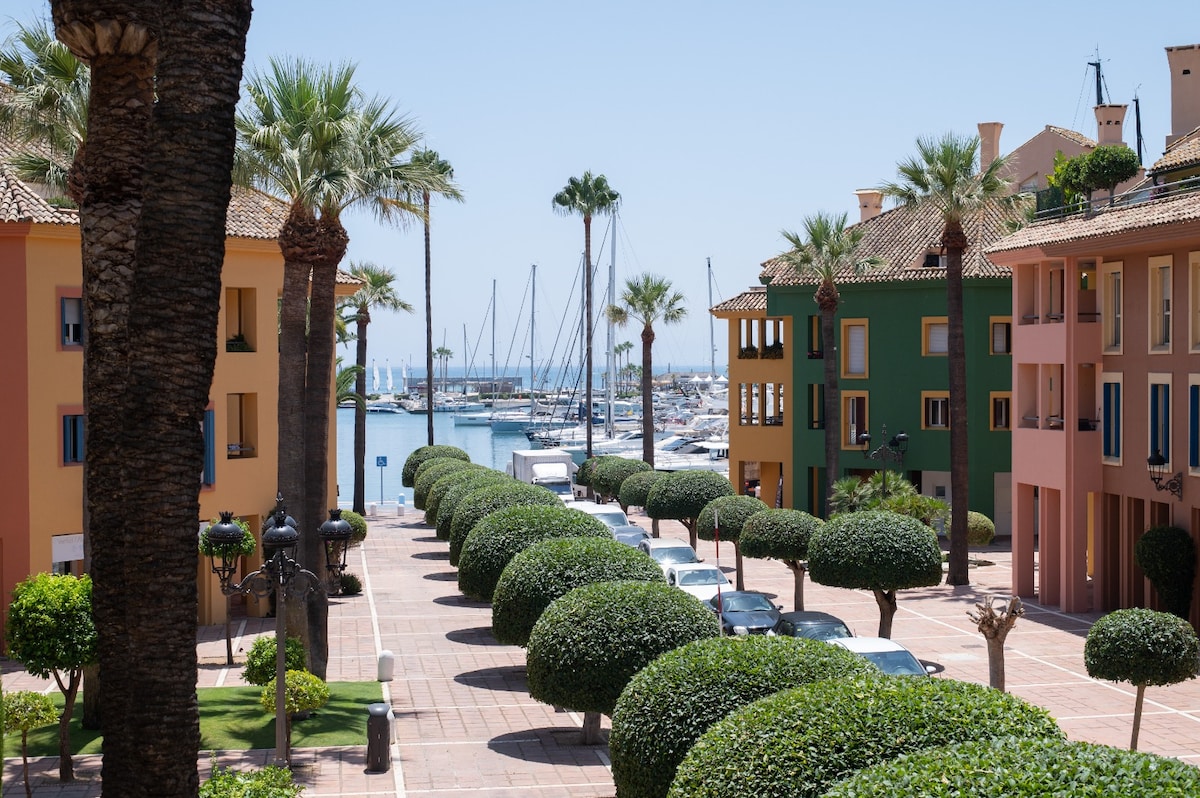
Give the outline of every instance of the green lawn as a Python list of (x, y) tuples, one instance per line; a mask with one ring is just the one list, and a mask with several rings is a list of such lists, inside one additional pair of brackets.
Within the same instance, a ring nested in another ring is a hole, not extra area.
[[(260, 687), (199, 688), (201, 749), (208, 750), (274, 749), (274, 716), (263, 712), (259, 703)], [(379, 682), (329, 683), (331, 697), (327, 705), (312, 713), (308, 719), (293, 722), (292, 745), (296, 748), (366, 744), (367, 705), (382, 700), (382, 689)], [(82, 705), (81, 698), (76, 703), (71, 729), (72, 754), (100, 753), (101, 736), (98, 732), (84, 730), (78, 725)], [(58, 728), (56, 724), (31, 731), (29, 735), (29, 756), (56, 756), (58, 752)], [(6, 736), (4, 753), (6, 757), (20, 757), (20, 738), (18, 734)], [(56, 692), (51, 695), (61, 711), (62, 695)]]

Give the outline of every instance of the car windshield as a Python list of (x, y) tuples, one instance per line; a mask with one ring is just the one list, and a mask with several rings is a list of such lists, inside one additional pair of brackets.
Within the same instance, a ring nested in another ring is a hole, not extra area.
[(722, 572), (716, 569), (703, 569), (699, 570), (685, 571), (678, 574), (678, 584), (689, 586), (723, 584), (729, 584), (728, 580)]
[(628, 520), (624, 514), (619, 512), (610, 512), (606, 513), (595, 513), (594, 517), (611, 527), (628, 525)]
[(724, 611), (729, 612), (769, 611), (775, 608), (765, 596), (753, 595), (739, 595), (735, 596), (724, 597), (722, 602)]
[(851, 631), (843, 624), (830, 622), (815, 624), (795, 625), (790, 627), (789, 633), (794, 636), (818, 640), (829, 640), (839, 638), (852, 637)]
[(661, 563), (685, 563), (697, 561), (694, 551), (688, 546), (673, 546), (655, 549), (652, 552), (653, 557)]
[(910, 653), (906, 651), (888, 651), (886, 652), (869, 652), (861, 654), (881, 670), (888, 675), (926, 675), (926, 671), (919, 661)]

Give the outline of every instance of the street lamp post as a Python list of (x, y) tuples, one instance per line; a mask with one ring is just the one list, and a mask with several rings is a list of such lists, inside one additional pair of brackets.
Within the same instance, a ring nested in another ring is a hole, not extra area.
[(881, 428), (881, 436), (885, 441), (876, 449), (868, 452), (869, 447), (872, 437), (869, 432), (860, 433), (858, 441), (869, 459), (878, 460), (883, 463), (882, 491), (884, 499), (888, 496), (887, 485), (888, 460), (893, 458), (898, 466), (902, 465), (909, 437), (903, 430), (888, 440), (886, 426), (885, 424)]
[[(304, 600), (323, 585), (319, 577), (300, 566), (294, 556), (299, 537), (294, 519), (287, 515), (282, 496), (277, 495), (275, 511), (264, 525), (262, 543), (264, 563), (261, 568), (249, 574), (239, 582), (231, 582), (237, 567), (237, 549), (245, 533), (232, 520), (232, 513), (220, 512), (221, 521), (208, 530), (209, 541), (218, 553), (210, 557), (212, 571), (218, 576), (222, 593), (226, 595), (249, 594), (261, 599), (276, 594), (276, 685), (275, 706), (276, 766), (287, 767), (290, 763), (290, 744), (287, 733), (286, 688), (286, 605), (289, 598)], [(348, 522), (340, 519), (340, 510), (330, 510), (330, 520), (322, 524), (319, 531), (325, 546), (327, 573), (340, 575), (345, 566), (345, 543), (351, 535)]]

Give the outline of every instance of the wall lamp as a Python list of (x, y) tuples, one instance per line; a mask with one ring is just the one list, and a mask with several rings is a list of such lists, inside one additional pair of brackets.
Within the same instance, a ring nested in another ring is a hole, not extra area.
[(1168, 479), (1165, 479), (1167, 462), (1160, 450), (1156, 449), (1147, 459), (1147, 463), (1150, 474), (1150, 478), (1158, 491), (1167, 491), (1175, 495), (1178, 499), (1182, 501), (1183, 473), (1178, 471)]

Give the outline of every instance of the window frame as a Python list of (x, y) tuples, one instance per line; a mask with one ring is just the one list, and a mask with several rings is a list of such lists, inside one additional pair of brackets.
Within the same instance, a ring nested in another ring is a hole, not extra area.
[(1188, 255), (1189, 297), (1189, 352), (1200, 352), (1200, 251), (1190, 251)]
[[(57, 347), (59, 351), (83, 351), (85, 331), (83, 301), (81, 288), (59, 288), (56, 292), (56, 297), (58, 308), (56, 315), (57, 327)], [(66, 315), (68, 303), (73, 305), (77, 304), (79, 317), (78, 326), (78, 340), (72, 340), (67, 328)]]
[[(1012, 403), (1012, 391), (994, 391), (989, 393), (989, 431), (1011, 432), (1013, 428)], [(1006, 403), (1006, 410), (1007, 426), (996, 426), (996, 404), (999, 400)]]
[(1166, 462), (1166, 469), (1172, 468), (1171, 435), (1171, 373), (1149, 373), (1147, 380), (1147, 456), (1151, 456), (1155, 450), (1160, 451)]
[[(921, 336), (922, 357), (948, 357), (948, 346), (949, 332), (947, 316), (931, 316), (921, 318), (922, 327)], [(946, 330), (946, 351), (935, 351), (931, 345), (931, 336), (934, 328), (944, 326)]]
[(1188, 472), (1193, 475), (1200, 474), (1200, 375), (1193, 374), (1189, 375), (1188, 392)]
[(1147, 316), (1148, 330), (1148, 353), (1153, 354), (1170, 354), (1172, 350), (1172, 336), (1173, 264), (1171, 255), (1153, 256), (1149, 258), (1147, 271), (1149, 304)]
[(1101, 429), (1102, 435), (1101, 446), (1102, 462), (1112, 465), (1120, 465), (1122, 461), (1123, 412), (1122, 404), (1123, 378), (1122, 373), (1101, 373)]
[[(840, 378), (845, 379), (869, 379), (869, 350), (870, 346), (869, 319), (865, 318), (848, 318), (841, 320), (840, 329), (840, 339), (842, 343), (840, 351)], [(861, 327), (863, 331), (863, 368), (861, 373), (849, 371), (852, 354), (850, 331), (852, 327)]]
[(86, 457), (86, 420), (82, 407), (59, 408), (59, 464), (64, 467), (75, 467), (84, 465)]
[[(1012, 316), (991, 316), (989, 319), (989, 355), (997, 355), (1012, 356)], [(999, 351), (995, 349), (995, 330), (996, 326), (1001, 324), (1005, 326), (1005, 330), (1006, 351)]]
[[(921, 429), (933, 431), (949, 431), (950, 424), (949, 392), (944, 390), (936, 391), (921, 391)], [(929, 411), (932, 402), (944, 402), (945, 424), (941, 425), (931, 424)]]
[[(858, 435), (869, 431), (869, 392), (864, 390), (860, 391), (841, 391), (840, 397), (841, 405), (841, 449), (846, 450), (861, 449), (862, 445), (857, 439)], [(851, 423), (850, 402), (857, 402), (861, 401), (864, 417), (859, 430), (856, 426), (854, 435), (850, 434)]]
[(1123, 280), (1123, 261), (1114, 261), (1107, 263), (1103, 263), (1100, 268), (1101, 275), (1103, 336), (1103, 346), (1102, 351), (1106, 354), (1122, 354), (1124, 338), (1123, 333), (1123, 303), (1124, 299)]

